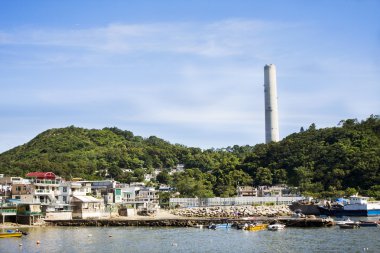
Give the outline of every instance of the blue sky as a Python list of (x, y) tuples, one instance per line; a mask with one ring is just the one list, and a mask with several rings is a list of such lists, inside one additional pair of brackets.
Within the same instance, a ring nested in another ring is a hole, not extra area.
[(145, 1), (13, 1), (0, 1), (0, 152), (25, 143), (44, 130), (72, 125), (87, 128), (117, 127), (145, 137), (154, 135), (175, 143), (204, 148), (218, 148), (236, 145), (253, 145), (264, 142), (264, 113), (263, 66), (270, 62), (276, 64), (279, 102), (280, 136), (284, 137), (314, 123), (318, 128), (336, 126), (341, 119), (355, 118), (362, 120), (373, 114), (380, 114), (380, 1), (361, 0), (307, 1), (227, 1), (223, 0), (205, 1)]

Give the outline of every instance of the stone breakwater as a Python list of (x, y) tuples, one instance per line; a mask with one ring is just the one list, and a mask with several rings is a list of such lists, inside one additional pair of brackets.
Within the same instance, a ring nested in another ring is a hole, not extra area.
[(287, 205), (278, 205), (274, 206), (228, 206), (206, 207), (202, 207), (184, 208), (171, 210), (172, 214), (184, 217), (199, 217), (222, 218), (237, 218), (257, 216), (273, 217), (284, 216), (291, 216), (293, 212), (291, 211)]
[(218, 224), (227, 222), (233, 224), (243, 224), (253, 222), (271, 223), (276, 222), (284, 224), (288, 227), (325, 227), (334, 225), (334, 222), (330, 220), (317, 218), (312, 219), (306, 218), (263, 218), (247, 219), (230, 219), (226, 220), (225, 218), (198, 218), (176, 219), (161, 219), (139, 220), (112, 220), (108, 219), (100, 220), (64, 220), (48, 221), (47, 224), (53, 226), (94, 226), (98, 227), (119, 226), (131, 226), (142, 227), (146, 226), (153, 227), (200, 227), (200, 225), (207, 226), (213, 223)]
[(142, 227), (146, 226), (153, 227), (192, 227), (199, 224), (204, 225), (210, 225), (210, 220), (201, 219), (197, 220), (189, 219), (166, 219), (132, 220), (122, 220), (102, 219), (98, 220), (80, 219), (76, 220), (65, 220), (49, 221), (48, 224), (55, 226), (95, 226), (99, 227), (118, 226), (134, 226), (138, 227), (142, 226)]

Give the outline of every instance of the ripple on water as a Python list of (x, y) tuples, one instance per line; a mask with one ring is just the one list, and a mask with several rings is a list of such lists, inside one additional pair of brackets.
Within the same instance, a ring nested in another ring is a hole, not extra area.
[[(342, 230), (337, 227), (327, 228), (311, 228), (307, 229), (297, 228), (287, 228), (282, 231), (259, 231), (253, 232), (230, 229), (213, 230), (190, 228), (161, 228), (127, 227), (37, 227), (28, 229), (29, 235), (22, 238), (13, 238), (1, 239), (0, 252), (65, 252), (72, 253), (79, 252), (83, 253), (90, 252), (210, 252), (332, 252), (377, 252), (380, 247), (380, 228), (363, 228), (351, 230)], [(39, 240), (40, 244), (35, 243)]]

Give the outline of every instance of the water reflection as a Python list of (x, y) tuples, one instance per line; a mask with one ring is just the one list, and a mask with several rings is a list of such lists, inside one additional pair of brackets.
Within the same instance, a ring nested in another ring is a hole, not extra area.
[[(343, 230), (338, 227), (326, 228), (311, 228), (307, 229), (297, 228), (287, 228), (282, 231), (258, 231), (254, 232), (229, 229), (214, 230), (190, 228), (157, 228), (135, 227), (36, 227), (27, 229), (30, 234), (20, 239), (16, 238), (0, 239), (0, 252), (111, 252), (219, 252), (363, 252), (377, 252), (380, 247), (380, 228), (372, 227), (349, 230)], [(40, 240), (40, 244), (35, 243)]]

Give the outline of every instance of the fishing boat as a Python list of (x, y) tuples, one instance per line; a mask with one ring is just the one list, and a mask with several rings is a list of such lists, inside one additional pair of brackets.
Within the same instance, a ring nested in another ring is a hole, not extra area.
[(268, 230), (273, 231), (283, 230), (285, 227), (285, 225), (283, 224), (276, 223), (274, 224), (268, 225)]
[(231, 228), (232, 224), (230, 223), (223, 223), (221, 224), (212, 224), (208, 226), (209, 229), (213, 229), (213, 230), (217, 229), (230, 228)]
[(348, 203), (341, 205), (334, 205), (320, 206), (318, 207), (322, 215), (335, 216), (380, 216), (380, 202), (374, 202), (368, 201), (369, 197), (355, 196), (351, 196)]
[(17, 237), (21, 237), (23, 235), (22, 232), (20, 232), (12, 230), (8, 230), (5, 232), (0, 232), (0, 238), (4, 238)]
[(380, 225), (376, 222), (372, 221), (360, 221), (359, 224), (361, 227), (376, 227)]
[(315, 201), (309, 200), (304, 199), (302, 200), (296, 201), (289, 205), (289, 209), (294, 212), (299, 212), (305, 215), (320, 215), (320, 212), (318, 208), (318, 203), (314, 200)]
[(268, 228), (268, 224), (249, 224), (243, 228), (245, 229), (243, 230), (252, 231), (256, 231), (263, 230), (267, 228)]
[(348, 217), (344, 218), (343, 220), (339, 220), (335, 221), (336, 225), (340, 225), (349, 223), (353, 223), (353, 221)]
[(344, 224), (340, 224), (339, 227), (342, 229), (353, 229), (358, 228), (361, 226), (357, 223), (348, 223)]

